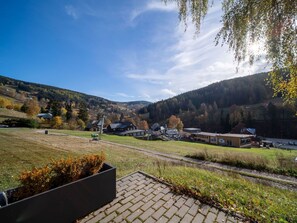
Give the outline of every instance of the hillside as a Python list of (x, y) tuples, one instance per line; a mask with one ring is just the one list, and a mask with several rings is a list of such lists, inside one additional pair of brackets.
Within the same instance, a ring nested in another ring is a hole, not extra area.
[(296, 126), (297, 122), (294, 109), (283, 105), (281, 98), (277, 97), (273, 99), (273, 90), (265, 83), (268, 76), (267, 72), (258, 74), (222, 81), (197, 90), (190, 91), (169, 99), (151, 104), (146, 107), (142, 108), (139, 112), (142, 117), (146, 117), (150, 123), (158, 122), (164, 125), (171, 115), (176, 115), (181, 119), (185, 127), (200, 127), (203, 131), (220, 132), (236, 132), (240, 131), (240, 127), (244, 127), (256, 128), (258, 133), (264, 136), (297, 138), (295, 132), (297, 132)]
[(74, 91), (46, 85), (22, 81), (3, 76), (0, 75), (0, 96), (6, 98), (15, 102), (15, 103), (22, 104), (28, 99), (31, 98), (36, 97), (41, 107), (45, 108), (50, 101), (57, 101), (62, 103), (66, 103), (71, 102), (77, 108), (80, 103), (86, 103), (88, 108), (91, 119), (95, 118), (98, 113), (108, 115), (116, 114), (119, 115), (123, 113), (125, 115), (133, 114), (136, 110), (141, 108), (149, 104), (149, 102), (142, 101), (138, 102), (114, 102), (100, 97), (89, 95), (82, 93)]

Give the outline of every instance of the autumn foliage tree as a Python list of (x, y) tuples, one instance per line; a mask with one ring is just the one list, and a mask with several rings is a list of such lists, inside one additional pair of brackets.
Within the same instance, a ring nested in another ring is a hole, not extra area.
[(21, 108), (21, 111), (25, 112), (28, 116), (33, 116), (39, 113), (40, 111), (40, 107), (38, 101), (35, 99), (29, 99), (26, 101), (25, 102)]
[(175, 115), (171, 115), (168, 120), (168, 128), (177, 128), (178, 130), (182, 130), (183, 128), (183, 124), (180, 118), (176, 117)]

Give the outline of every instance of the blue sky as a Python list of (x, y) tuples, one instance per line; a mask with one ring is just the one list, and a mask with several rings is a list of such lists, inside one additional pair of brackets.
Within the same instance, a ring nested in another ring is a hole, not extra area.
[(144, 100), (152, 102), (172, 97), (178, 94), (205, 86), (214, 82), (239, 76), (248, 75), (265, 70), (265, 64), (261, 61), (251, 67), (244, 63), (239, 66), (239, 73), (236, 72), (236, 66), (232, 54), (227, 47), (215, 46), (214, 38), (220, 27), (220, 19), (221, 15), (220, 4), (216, 1), (204, 21), (199, 35), (195, 37), (195, 30), (189, 18), (189, 24), (186, 32), (183, 24), (178, 22), (178, 12), (175, 3), (165, 4), (158, 0), (43, 0), (0, 0), (0, 74), (17, 79), (60, 87), (102, 97), (115, 101), (129, 101)]

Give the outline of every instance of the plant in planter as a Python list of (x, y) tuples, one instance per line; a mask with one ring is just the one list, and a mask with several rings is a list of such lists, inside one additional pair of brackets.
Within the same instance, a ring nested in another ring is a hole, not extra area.
[(104, 152), (99, 155), (90, 155), (75, 159), (71, 158), (54, 161), (42, 168), (35, 168), (31, 171), (22, 172), (19, 178), (21, 185), (20, 187), (7, 191), (8, 205), (0, 208), (0, 221), (5, 220), (4, 222), (70, 222), (91, 212), (112, 201), (115, 197), (116, 192), (115, 173), (115, 168), (104, 163), (105, 159)]

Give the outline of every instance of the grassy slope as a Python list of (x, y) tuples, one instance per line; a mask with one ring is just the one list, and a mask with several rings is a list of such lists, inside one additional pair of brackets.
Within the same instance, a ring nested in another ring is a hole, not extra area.
[[(134, 137), (124, 137), (113, 135), (107, 135), (103, 134), (101, 139), (122, 144), (134, 146), (147, 149), (170, 154), (171, 153), (183, 156), (188, 155), (194, 155), (200, 152), (204, 152), (206, 149), (209, 154), (211, 154), (214, 156), (225, 156), (231, 154), (235, 157), (241, 157), (248, 156), (252, 161), (252, 159), (256, 160), (258, 158), (260, 160), (264, 159), (267, 163), (268, 167), (273, 168), (280, 168), (279, 163), (276, 157), (282, 156), (289, 159), (294, 160), (295, 157), (297, 157), (297, 150), (293, 151), (289, 151), (277, 149), (254, 148), (250, 149), (239, 148), (225, 147), (220, 146), (197, 143), (193, 143), (180, 141), (148, 141), (135, 139)], [(55, 131), (62, 132), (67, 134), (90, 138), (91, 132), (72, 131), (66, 130), (52, 130)]]
[[(17, 185), (15, 181), (11, 179), (12, 175), (16, 176), (20, 171), (36, 165), (38, 166), (46, 164), (52, 158), (58, 158), (66, 156), (74, 156), (86, 153), (96, 153), (103, 149), (107, 154), (108, 161), (117, 167), (117, 178), (137, 170), (141, 170), (162, 178), (175, 185), (177, 191), (187, 192), (196, 197), (244, 214), (248, 217), (256, 219), (260, 222), (280, 222), (285, 219), (288, 222), (297, 222), (297, 193), (283, 190), (253, 183), (236, 176), (221, 175), (207, 171), (179, 166), (173, 166), (172, 164), (161, 162), (154, 158), (149, 157), (138, 152), (115, 146), (108, 146), (100, 147), (100, 143), (88, 143), (94, 147), (82, 150), (79, 146), (68, 152), (62, 148), (57, 148), (56, 141), (52, 141), (53, 146), (45, 145), (38, 139), (41, 135), (36, 134), (36, 130), (16, 129), (0, 129), (0, 140), (1, 150), (0, 161), (1, 165), (0, 180), (0, 190)], [(54, 136), (62, 138), (66, 143), (70, 143), (72, 139), (67, 136)], [(90, 133), (84, 133), (84, 135), (89, 137)], [(27, 137), (33, 135), (31, 139)], [(78, 134), (76, 131), (72, 133)]]

